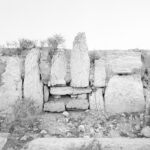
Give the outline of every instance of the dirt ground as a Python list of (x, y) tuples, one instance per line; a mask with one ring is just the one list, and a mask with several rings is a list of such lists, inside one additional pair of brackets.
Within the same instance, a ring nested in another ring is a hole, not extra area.
[(1, 117), (0, 120), (1, 133), (9, 133), (8, 140), (3, 150), (7, 150), (11, 148), (11, 150), (18, 150), (22, 148), (25, 144), (34, 139), (38, 138), (47, 137), (70, 138), (92, 138), (105, 138), (110, 137), (108, 138), (119, 137), (123, 137), (138, 138), (142, 137), (141, 132), (144, 123), (143, 120), (144, 115), (141, 113), (134, 113), (130, 114), (124, 113), (119, 115), (115, 115), (110, 117), (103, 114), (103, 113), (92, 111), (87, 110), (87, 111), (72, 112), (56, 113), (43, 113), (29, 120), (17, 121), (6, 123), (5, 118)]

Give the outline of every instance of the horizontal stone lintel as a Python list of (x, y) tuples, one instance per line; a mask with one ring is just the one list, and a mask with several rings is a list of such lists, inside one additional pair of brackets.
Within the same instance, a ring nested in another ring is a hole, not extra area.
[(92, 91), (92, 89), (88, 87), (89, 88), (75, 88), (71, 87), (67, 86), (69, 87), (51, 87), (50, 90), (50, 94), (55, 95), (71, 95), (82, 94), (91, 93)]

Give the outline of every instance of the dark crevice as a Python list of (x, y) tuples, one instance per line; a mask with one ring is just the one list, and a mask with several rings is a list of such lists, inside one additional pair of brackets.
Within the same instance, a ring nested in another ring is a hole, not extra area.
[(24, 99), (24, 76), (22, 74), (21, 78), (22, 82), (22, 99)]

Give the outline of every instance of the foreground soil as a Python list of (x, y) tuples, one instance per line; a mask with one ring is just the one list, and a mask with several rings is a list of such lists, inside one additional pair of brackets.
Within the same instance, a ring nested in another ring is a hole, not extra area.
[(82, 111), (78, 112), (74, 112), (54, 113), (43, 113), (32, 118), (26, 118), (22, 120), (8, 121), (6, 117), (0, 116), (0, 129), (1, 133), (8, 133), (8, 138), (7, 142), (4, 147), (4, 150), (18, 150), (22, 148), (26, 144), (34, 139), (39, 138), (49, 137), (66, 138), (112, 138), (116, 137), (120, 138), (122, 137), (139, 138), (144, 137), (140, 134), (144, 124), (143, 119), (144, 115), (141, 113), (134, 113), (130, 114), (124, 113), (119, 115), (109, 116), (99, 112), (91, 111)]

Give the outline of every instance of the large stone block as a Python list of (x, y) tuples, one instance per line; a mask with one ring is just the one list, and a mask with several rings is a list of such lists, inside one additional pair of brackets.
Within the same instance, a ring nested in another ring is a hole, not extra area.
[(63, 101), (50, 101), (44, 104), (44, 111), (53, 112), (61, 112), (65, 111), (65, 105)]
[(73, 44), (73, 50), (71, 52), (71, 65), (70, 63), (71, 67), (71, 86), (74, 87), (88, 87), (89, 85), (89, 80), (90, 64), (90, 60), (88, 54), (88, 46), (87, 48), (85, 33), (78, 33), (78, 34), (75, 38)]
[(0, 111), (4, 111), (9, 112), (11, 109), (11, 107), (13, 104), (14, 106), (16, 101), (22, 98), (22, 87), (21, 70), (21, 60), (17, 57), (0, 57)]
[(61, 50), (57, 52), (56, 55), (55, 54), (52, 60), (51, 73), (51, 85), (53, 86), (60, 85), (65, 86), (66, 84), (66, 80), (65, 80), (67, 77), (67, 60), (65, 56), (65, 54), (63, 50)]
[(135, 75), (121, 76), (115, 75), (117, 76), (112, 77), (109, 82), (105, 92), (105, 107), (106, 111), (112, 114), (125, 112), (129, 113), (134, 112), (142, 112), (144, 111), (145, 103), (143, 91), (143, 87), (142, 85), (141, 78), (139, 75)]
[(66, 109), (69, 110), (84, 110), (88, 109), (89, 105), (88, 100), (86, 99), (75, 99), (68, 101), (68, 103), (66, 105)]
[(99, 88), (97, 89), (95, 90), (97, 91), (93, 91), (91, 95), (90, 93), (89, 99), (90, 107), (91, 110), (104, 111), (104, 102), (103, 95), (103, 91), (102, 90), (104, 89)]
[(41, 80), (40, 79), (40, 75), (39, 64), (38, 64), (40, 56), (40, 52), (39, 49), (32, 49), (28, 54), (26, 57), (25, 64), (25, 71), (24, 88), (24, 96), (25, 98), (33, 100), (35, 103), (35, 104), (40, 111), (42, 111), (43, 103), (43, 85)]
[(101, 59), (97, 60), (95, 60), (95, 64), (94, 69), (95, 67), (94, 72), (94, 86), (97, 87), (105, 87), (106, 83), (106, 71), (105, 64), (105, 60)]
[(49, 52), (49, 49), (45, 49), (41, 51), (40, 54), (40, 63), (39, 63), (41, 78), (42, 76), (42, 81), (44, 84), (48, 84), (48, 83), (50, 80), (50, 70), (51, 66), (50, 62), (51, 60)]
[(72, 93), (72, 87), (51, 87), (50, 90), (50, 94), (55, 95), (71, 95)]
[(141, 58), (141, 52), (121, 52), (117, 53), (118, 52), (110, 54), (108, 52), (107, 59), (107, 67), (109, 74), (141, 74), (142, 65)]
[(74, 88), (67, 86), (69, 87), (51, 87), (50, 89), (50, 93), (53, 95), (73, 95), (82, 94), (91, 93), (92, 89), (91, 91), (91, 88)]
[(53, 138), (49, 137), (51, 138), (37, 138), (33, 140), (26, 145), (26, 150), (60, 150), (79, 149), (83, 149), (84, 146), (84, 149), (94, 149), (113, 150), (149, 150), (150, 148), (150, 139), (148, 138), (109, 138), (97, 138), (93, 140), (93, 138)]

